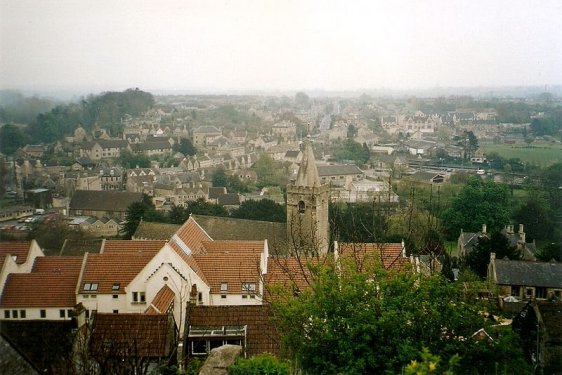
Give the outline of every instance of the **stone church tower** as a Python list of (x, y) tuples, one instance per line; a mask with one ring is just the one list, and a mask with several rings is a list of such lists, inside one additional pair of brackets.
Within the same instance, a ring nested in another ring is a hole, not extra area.
[(289, 244), (303, 255), (327, 254), (329, 236), (328, 231), (329, 227), (328, 220), (329, 184), (321, 185), (319, 176), (314, 157), (310, 136), (308, 136), (304, 143), (303, 155), (299, 170), (295, 181), (287, 186), (287, 225)]

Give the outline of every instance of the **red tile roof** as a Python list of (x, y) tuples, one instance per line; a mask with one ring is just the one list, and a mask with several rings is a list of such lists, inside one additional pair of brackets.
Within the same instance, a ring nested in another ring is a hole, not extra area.
[(26, 274), (9, 274), (0, 302), (0, 306), (5, 307), (73, 307), (76, 303), (76, 296), (75, 291), (82, 263), (82, 257), (38, 257), (35, 261), (32, 273)]
[(163, 240), (137, 240), (133, 241), (127, 240), (112, 240), (110, 241), (105, 241), (101, 251), (104, 254), (118, 254), (142, 251), (145, 252), (153, 252), (155, 254), (165, 245), (167, 241)]
[(154, 298), (150, 305), (145, 312), (147, 314), (161, 314), (166, 313), (173, 303), (175, 295), (173, 291), (165, 284), (159, 291)]
[[(195, 221), (191, 216), (189, 218), (172, 237), (169, 244), (201, 279), (208, 284), (208, 280), (192, 255), (201, 252), (202, 241), (212, 241), (212, 239)], [(188, 249), (185, 247), (188, 247), (191, 252), (190, 254), (187, 253)]]
[(16, 256), (16, 263), (19, 264), (25, 263), (31, 246), (31, 241), (14, 241), (12, 242), (0, 242), (0, 255), (7, 255)]
[(242, 283), (252, 283), (256, 284), (256, 293), (260, 279), (260, 255), (264, 248), (264, 241), (211, 241), (202, 243), (202, 253), (193, 255), (206, 277), (212, 293), (221, 293), (221, 283), (228, 283), (228, 293), (242, 293)]
[[(165, 241), (107, 241), (102, 254), (87, 254), (86, 263), (80, 283), (79, 292), (88, 292), (83, 289), (85, 283), (98, 283), (97, 293), (118, 294), (125, 294), (125, 286), (129, 284), (157, 253), (165, 243)], [(119, 284), (119, 289), (115, 290), (113, 288), (114, 284)]]
[(309, 265), (317, 265), (327, 259), (309, 258), (311, 259), (290, 257), (280, 257), (276, 258), (269, 258), (268, 263), (268, 270), (265, 279), (266, 283), (269, 287), (278, 286), (294, 288), (295, 287), (301, 290), (307, 288), (310, 284), (312, 276)]
[(212, 239), (199, 225), (195, 220), (195, 219), (190, 216), (189, 218), (180, 228), (172, 238), (171, 243), (177, 246), (180, 251), (181, 249), (181, 244), (176, 243), (179, 242), (173, 240), (178, 239), (186, 245), (188, 246), (192, 253), (196, 253), (200, 251), (201, 243), (204, 241), (212, 241)]
[(372, 267), (376, 264), (382, 264), (383, 268), (387, 270), (398, 271), (410, 266), (410, 261), (408, 257), (402, 257), (402, 243), (340, 243), (338, 247), (338, 252), (342, 260), (347, 259), (354, 261), (360, 271), (368, 269), (368, 267)]
[(165, 357), (169, 355), (173, 342), (173, 323), (171, 317), (166, 314), (147, 315), (143, 314), (104, 314), (98, 313), (94, 315), (92, 335), (90, 342), (90, 349), (94, 357), (103, 356), (103, 358), (128, 356), (135, 357)]

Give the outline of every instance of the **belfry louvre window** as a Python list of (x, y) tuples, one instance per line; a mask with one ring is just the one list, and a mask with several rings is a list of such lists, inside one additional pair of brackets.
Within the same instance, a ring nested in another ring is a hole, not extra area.
[(188, 334), (189, 350), (191, 355), (207, 355), (213, 349), (227, 344), (243, 346), (242, 347), (245, 354), (247, 326), (208, 326), (204, 327), (198, 326), (190, 326)]

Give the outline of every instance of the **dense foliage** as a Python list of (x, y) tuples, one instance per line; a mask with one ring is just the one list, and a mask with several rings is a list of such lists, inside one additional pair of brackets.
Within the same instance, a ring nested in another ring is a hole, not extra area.
[(264, 353), (247, 359), (243, 358), (238, 358), (236, 362), (228, 368), (228, 375), (288, 375), (291, 373), (289, 363), (280, 360), (268, 353)]
[[(338, 267), (331, 266), (312, 268), (313, 278), (310, 287), (295, 297), (292, 292), (280, 293), (273, 305), (276, 321), (283, 336), (283, 346), (287, 353), (306, 373), (329, 374), (399, 373), (408, 364), (425, 348), (440, 355), (446, 361), (458, 353), (460, 357), (458, 373), (485, 373), (490, 366), (503, 370), (509, 369), (516, 360), (523, 370), (526, 364), (516, 358), (522, 358), (515, 336), (510, 333), (494, 332), (499, 341), (493, 342), (472, 338), (473, 334), (483, 327), (492, 333), (490, 325), (479, 312), (490, 308), (476, 298), (478, 283), (468, 287), (462, 283), (451, 283), (441, 276), (427, 277), (405, 273), (389, 273), (378, 267), (359, 273), (355, 265), (343, 263)], [(479, 356), (485, 357), (487, 362), (475, 361)]]
[(258, 201), (254, 200), (249, 200), (242, 202), (239, 208), (232, 211), (231, 216), (235, 218), (267, 221), (274, 222), (286, 222), (286, 210), (284, 205), (281, 205), (269, 199), (263, 199)]
[(127, 114), (134, 116), (138, 115), (152, 107), (154, 103), (154, 99), (152, 95), (137, 89), (130, 89), (123, 92), (108, 92), (97, 96), (91, 95), (79, 103), (73, 103), (65, 105), (59, 105), (48, 112), (39, 114), (34, 122), (29, 123), (28, 132), (33, 143), (49, 143), (61, 138), (67, 134), (71, 134), (80, 123), (87, 131), (97, 126), (106, 129), (111, 135), (116, 136), (123, 130), (122, 118)]
[(509, 222), (510, 216), (510, 204), (509, 193), (507, 187), (493, 182), (475, 177), (471, 177), (462, 189), (457, 197), (453, 200), (452, 204), (444, 213), (443, 217), (446, 228), (450, 237), (455, 239), (462, 230), (469, 232), (476, 232), (481, 228), (482, 224), (486, 224), (491, 231), (499, 230)]

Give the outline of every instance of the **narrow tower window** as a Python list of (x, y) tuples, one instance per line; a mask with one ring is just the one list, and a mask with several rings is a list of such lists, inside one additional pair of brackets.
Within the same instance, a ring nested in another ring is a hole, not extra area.
[(298, 207), (298, 212), (302, 214), (305, 212), (305, 203), (301, 200), (300, 202), (299, 200)]

